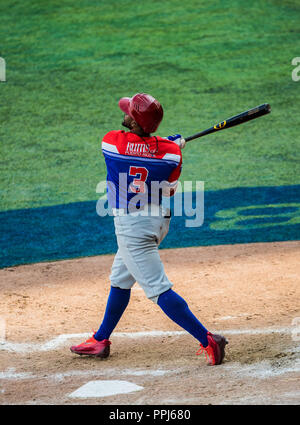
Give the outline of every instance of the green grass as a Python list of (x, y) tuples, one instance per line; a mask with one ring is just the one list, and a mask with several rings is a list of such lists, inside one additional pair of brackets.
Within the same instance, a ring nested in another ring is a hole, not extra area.
[(178, 132), (186, 136), (207, 128), (216, 122), (264, 102), (272, 104), (272, 114), (238, 127), (191, 142), (185, 147), (182, 180), (204, 180), (206, 190), (244, 186), (287, 185), (300, 183), (300, 119), (300, 83), (292, 81), (292, 58), (300, 55), (300, 0), (254, 0), (247, 2), (241, 0), (189, 1), (169, 0), (164, 2), (153, 0), (138, 1), (116, 0), (89, 1), (85, 0), (28, 0), (23, 2), (2, 0), (0, 4), (0, 55), (7, 60), (7, 83), (0, 83), (1, 210), (56, 204), (97, 199), (96, 184), (105, 177), (105, 164), (100, 152), (101, 137), (108, 131), (121, 128), (122, 115), (117, 106), (120, 97), (142, 91), (151, 93), (161, 101), (165, 111), (165, 116), (158, 133), (163, 136)]

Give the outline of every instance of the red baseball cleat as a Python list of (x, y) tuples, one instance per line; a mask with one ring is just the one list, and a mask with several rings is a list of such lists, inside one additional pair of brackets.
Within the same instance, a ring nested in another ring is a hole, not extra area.
[(109, 340), (105, 339), (101, 341), (96, 340), (94, 337), (95, 333), (94, 332), (93, 336), (84, 342), (76, 346), (71, 346), (70, 348), (71, 352), (75, 353), (79, 355), (88, 355), (97, 357), (106, 358), (109, 356), (110, 352), (110, 346), (111, 342)]
[(207, 363), (207, 364), (211, 366), (213, 365), (217, 365), (221, 364), (224, 358), (225, 354), (225, 347), (228, 342), (225, 337), (215, 334), (208, 332), (207, 335), (208, 342), (208, 346), (204, 347), (200, 343), (200, 348), (196, 354), (199, 355), (203, 353), (204, 352), (206, 357)]

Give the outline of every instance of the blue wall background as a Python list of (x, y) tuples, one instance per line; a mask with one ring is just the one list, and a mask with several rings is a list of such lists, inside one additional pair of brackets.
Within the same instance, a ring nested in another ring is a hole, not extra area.
[[(238, 188), (214, 191), (205, 191), (204, 198), (204, 221), (201, 227), (185, 227), (185, 220), (192, 217), (172, 217), (169, 233), (159, 248), (170, 248), (242, 243), (300, 240), (300, 185), (293, 186)], [(99, 217), (96, 212), (96, 201), (90, 201), (46, 207), (6, 211), (0, 212), (0, 268), (22, 264), (105, 254), (115, 253), (117, 249), (112, 216)]]

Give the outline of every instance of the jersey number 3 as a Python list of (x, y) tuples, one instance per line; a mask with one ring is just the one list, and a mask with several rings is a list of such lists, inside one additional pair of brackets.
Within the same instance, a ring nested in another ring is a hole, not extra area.
[(145, 193), (146, 191), (145, 183), (148, 176), (149, 171), (144, 167), (141, 167), (131, 166), (129, 170), (129, 175), (135, 177), (129, 187), (132, 193)]

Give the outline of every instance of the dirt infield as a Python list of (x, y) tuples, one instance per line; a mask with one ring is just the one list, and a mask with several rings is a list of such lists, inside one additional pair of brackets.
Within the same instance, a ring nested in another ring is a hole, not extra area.
[[(168, 277), (174, 284), (174, 289), (185, 298), (193, 312), (208, 329), (224, 333), (229, 342), (224, 365), (208, 368), (204, 356), (195, 356), (199, 344), (164, 315), (158, 306), (149, 301), (137, 284), (133, 288), (130, 304), (111, 338), (111, 356), (104, 360), (77, 356), (69, 351), (69, 345), (81, 342), (97, 328), (102, 319), (109, 290), (109, 273), (114, 256), (102, 256), (14, 267), (0, 270), (0, 338), (0, 404), (249, 404), (300, 404), (300, 361), (299, 357), (300, 323), (300, 241), (160, 250)], [(70, 394), (86, 383), (98, 380), (115, 380), (128, 381), (142, 387), (139, 391), (103, 397), (70, 398)]]

